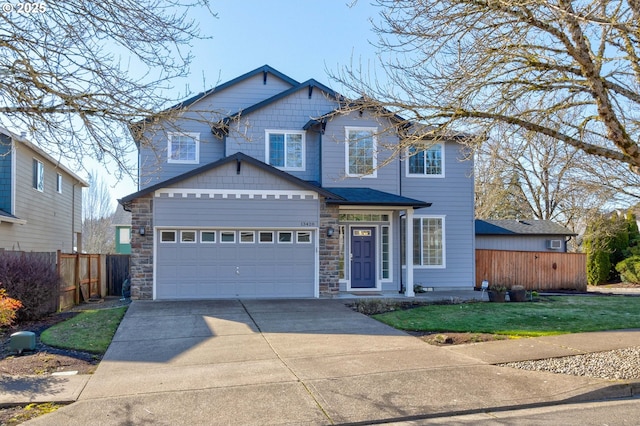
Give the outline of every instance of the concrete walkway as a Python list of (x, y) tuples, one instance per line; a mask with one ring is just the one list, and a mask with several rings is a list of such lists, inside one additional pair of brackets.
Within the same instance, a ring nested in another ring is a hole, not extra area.
[(490, 365), (495, 362), (558, 356), (640, 345), (640, 331), (613, 332), (494, 342), (444, 348), (432, 346), (353, 311), (337, 300), (138, 302), (132, 303), (105, 357), (80, 394), (77, 402), (29, 422), (34, 425), (221, 424), (328, 424), (406, 421), (460, 414), (627, 396), (638, 393), (640, 384), (511, 369)]

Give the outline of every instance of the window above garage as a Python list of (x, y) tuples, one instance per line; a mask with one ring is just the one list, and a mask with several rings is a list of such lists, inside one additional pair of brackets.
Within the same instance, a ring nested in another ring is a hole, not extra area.
[(270, 165), (282, 170), (293, 171), (305, 171), (305, 131), (284, 130), (265, 130), (266, 153), (266, 157), (265, 161)]

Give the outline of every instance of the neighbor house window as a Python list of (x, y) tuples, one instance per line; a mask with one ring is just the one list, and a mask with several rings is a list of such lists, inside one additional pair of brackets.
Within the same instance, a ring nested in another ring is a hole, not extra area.
[(375, 135), (376, 128), (368, 128), (346, 127), (346, 170), (348, 176), (371, 177), (376, 177), (376, 172), (377, 164), (376, 155), (377, 143)]
[(266, 161), (273, 166), (285, 170), (304, 170), (305, 140), (305, 133), (300, 131), (286, 131), (266, 130)]
[(199, 133), (169, 133), (168, 138), (168, 163), (174, 163), (197, 164), (199, 161)]
[(33, 159), (33, 187), (39, 191), (44, 191), (44, 164), (36, 159)]
[(62, 193), (62, 187), (63, 179), (61, 174), (57, 174), (56, 185), (56, 189), (58, 193)]
[(130, 244), (131, 240), (131, 228), (126, 227), (124, 228), (120, 228), (119, 231), (119, 240), (120, 244)]
[(408, 149), (407, 174), (410, 176), (444, 176), (444, 161), (443, 144), (435, 144), (425, 149), (421, 149), (418, 147), (413, 146)]

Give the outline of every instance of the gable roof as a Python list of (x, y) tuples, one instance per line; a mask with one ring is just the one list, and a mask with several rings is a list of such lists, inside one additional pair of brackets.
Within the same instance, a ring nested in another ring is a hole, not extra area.
[(338, 94), (330, 88), (320, 83), (314, 79), (310, 79), (262, 101), (229, 115), (219, 122), (212, 125), (212, 132), (216, 134), (224, 130), (230, 121), (242, 115), (248, 114), (266, 107), (299, 91), (305, 89), (309, 90), (309, 97), (311, 97), (314, 88), (318, 88), (326, 93), (330, 96), (336, 99), (341, 98)]
[(331, 199), (327, 199), (327, 204), (352, 205), (359, 205), (366, 206), (370, 205), (381, 206), (409, 206), (418, 208), (431, 206), (431, 203), (413, 199), (369, 188), (350, 188), (324, 188), (332, 193), (337, 195), (339, 198)]
[(487, 219), (475, 219), (475, 235), (553, 235), (576, 236), (576, 233), (563, 226), (548, 220), (542, 220), (526, 219), (528, 220), (514, 219), (497, 220)]
[(241, 152), (237, 153), (219, 160), (205, 165), (151, 186), (118, 200), (118, 202), (126, 208), (126, 204), (137, 198), (147, 195), (161, 189), (214, 169), (234, 161), (241, 163), (243, 161), (305, 189), (314, 191), (328, 198), (335, 198), (336, 195), (328, 191), (309, 182), (300, 179), (292, 175), (260, 161)]
[(293, 86), (299, 85), (300, 83), (270, 66), (266, 64), (226, 82), (207, 90), (197, 94), (188, 99), (166, 109), (166, 110), (173, 109), (180, 109), (185, 108), (214, 92), (219, 92), (236, 84), (262, 73), (266, 81), (266, 74), (269, 73), (277, 77)]
[(6, 128), (0, 127), (0, 133), (12, 139), (14, 142), (26, 147), (38, 154), (54, 165), (56, 169), (60, 169), (77, 181), (82, 187), (89, 187), (89, 184), (83, 179), (77, 175), (57, 160), (47, 153), (40, 147), (21, 136), (19, 136), (8, 130)]

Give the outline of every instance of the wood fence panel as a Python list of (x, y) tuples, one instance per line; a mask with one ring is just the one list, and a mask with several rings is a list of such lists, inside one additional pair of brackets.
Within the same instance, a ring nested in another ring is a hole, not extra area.
[(106, 271), (108, 287), (108, 294), (112, 296), (122, 296), (122, 285), (129, 275), (130, 263), (130, 255), (112, 254), (106, 256)]
[(586, 271), (586, 254), (576, 253), (536, 252), (490, 250), (478, 249), (476, 253), (476, 287), (480, 287), (483, 280), (488, 280), (490, 284), (501, 284), (509, 287), (513, 285), (522, 285), (528, 290), (546, 290), (544, 291), (567, 289), (586, 291), (587, 284)]

